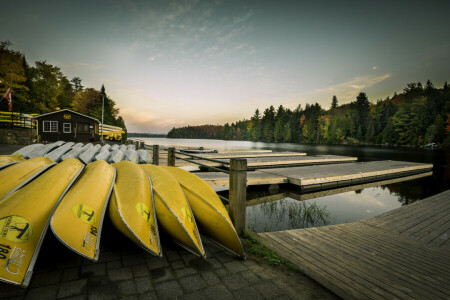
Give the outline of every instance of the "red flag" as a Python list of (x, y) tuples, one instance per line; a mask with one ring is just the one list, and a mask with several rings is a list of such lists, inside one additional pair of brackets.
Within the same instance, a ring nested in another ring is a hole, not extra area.
[(8, 101), (9, 111), (12, 111), (12, 100), (11, 91), (9, 87), (4, 96), (4, 98)]

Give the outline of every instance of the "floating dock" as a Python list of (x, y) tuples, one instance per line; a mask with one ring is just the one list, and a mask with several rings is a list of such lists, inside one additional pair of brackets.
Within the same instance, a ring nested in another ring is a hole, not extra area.
[(442, 193), (369, 219), (353, 223), (305, 229), (290, 230), (258, 234), (264, 244), (292, 263), (309, 276), (344, 299), (450, 299), (450, 291), (448, 287), (450, 280), (450, 225), (450, 190)]
[[(325, 164), (354, 162), (358, 159), (355, 157), (350, 157), (329, 155), (309, 156), (298, 155), (296, 156), (287, 156), (265, 157), (261, 157), (247, 158), (247, 168), (251, 170), (263, 168), (274, 168), (298, 166), (324, 164)], [(198, 162), (204, 165), (228, 169), (229, 167), (230, 159), (219, 159), (224, 163), (210, 161), (206, 160), (196, 159), (195, 162)], [(175, 163), (176, 166), (198, 166), (196, 164), (177, 159)], [(167, 165), (167, 159), (160, 159), (160, 165)]]
[[(432, 170), (433, 165), (429, 164), (395, 161), (374, 161), (372, 162), (353, 162), (342, 164), (335, 164), (295, 167), (267, 169), (258, 170), (251, 172), (247, 172), (247, 185), (259, 185), (288, 183), (300, 187), (302, 190), (309, 191), (329, 189), (383, 180), (399, 177), (428, 172)], [(204, 180), (213, 187), (224, 187), (229, 185), (229, 175), (224, 173), (212, 172), (200, 172), (195, 174)]]

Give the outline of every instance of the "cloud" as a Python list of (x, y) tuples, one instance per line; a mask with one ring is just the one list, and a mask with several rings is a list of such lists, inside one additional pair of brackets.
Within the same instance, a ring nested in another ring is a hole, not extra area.
[(373, 66), (372, 68), (373, 70), (377, 70), (378, 68), (378, 66)]
[(311, 94), (318, 96), (325, 96), (327, 97), (334, 94), (338, 96), (338, 98), (348, 99), (352, 99), (356, 97), (359, 93), (372, 86), (389, 78), (392, 74), (388, 73), (380, 76), (367, 76), (357, 77), (349, 81), (319, 89), (317, 89)]

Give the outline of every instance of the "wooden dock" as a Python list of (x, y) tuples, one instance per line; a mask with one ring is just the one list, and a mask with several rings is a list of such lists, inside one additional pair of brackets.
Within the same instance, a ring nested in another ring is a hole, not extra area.
[(264, 244), (292, 263), (312, 278), (344, 299), (450, 299), (450, 240), (450, 190), (442, 193), (369, 219), (353, 223), (305, 229), (300, 229), (258, 234)]
[[(375, 162), (351, 162), (343, 164), (334, 164), (310, 166), (267, 169), (258, 170), (251, 172), (247, 172), (247, 185), (260, 185), (289, 183), (299, 187), (303, 190), (307, 191), (331, 189), (341, 187), (384, 180), (397, 177), (409, 176), (415, 174), (429, 172), (433, 166), (429, 164), (393, 161), (377, 161)], [(204, 180), (213, 187), (226, 187), (229, 183), (229, 178), (228, 174), (215, 172), (199, 172), (195, 174)]]
[[(262, 168), (274, 168), (298, 166), (310, 165), (325, 164), (354, 162), (358, 159), (355, 157), (350, 157), (329, 155), (311, 156), (297, 155), (295, 156), (285, 156), (263, 157), (259, 157), (247, 158), (247, 169), (252, 170)], [(199, 159), (195, 159), (195, 161), (208, 166), (218, 167), (226, 169), (229, 169), (230, 158), (217, 159), (224, 162), (222, 163)], [(176, 159), (175, 164), (177, 166), (197, 166), (196, 164), (178, 159)], [(167, 159), (160, 159), (160, 165), (167, 165)]]

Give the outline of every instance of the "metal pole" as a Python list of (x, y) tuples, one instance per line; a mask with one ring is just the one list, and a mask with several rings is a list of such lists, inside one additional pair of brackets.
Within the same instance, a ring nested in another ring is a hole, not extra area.
[(104, 115), (104, 94), (102, 94), (102, 122), (101, 126), (102, 124), (101, 129), (101, 142), (103, 145), (104, 141), (103, 135)]
[(230, 217), (235, 227), (236, 231), (239, 235), (243, 234), (245, 228), (246, 206), (246, 194), (247, 172), (247, 160), (240, 158), (232, 158), (230, 167), (229, 188), (229, 205)]

